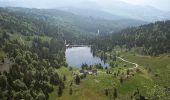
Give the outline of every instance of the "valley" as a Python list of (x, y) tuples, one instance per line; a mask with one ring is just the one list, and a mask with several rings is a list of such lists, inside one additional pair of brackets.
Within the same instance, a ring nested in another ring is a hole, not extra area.
[(120, 20), (105, 19), (83, 16), (61, 10), (51, 9), (46, 9), (11, 7), (0, 8), (0, 100), (78, 100), (169, 100), (170, 96), (170, 21), (168, 20), (150, 23), (143, 21), (134, 19)]

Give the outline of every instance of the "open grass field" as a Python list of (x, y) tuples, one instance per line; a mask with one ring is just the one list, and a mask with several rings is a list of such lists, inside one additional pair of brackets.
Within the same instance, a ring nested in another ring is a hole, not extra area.
[(11, 38), (9, 39), (14, 40), (18, 40), (21, 44), (29, 46), (32, 46), (32, 40), (35, 38), (40, 38), (43, 42), (48, 41), (46, 42), (50, 42), (51, 38), (52, 37), (43, 36), (39, 36), (35, 35), (31, 36), (25, 36), (19, 33), (13, 33), (15, 34), (10, 34), (10, 36)]
[[(6, 53), (1, 49), (0, 50), (0, 72), (7, 71), (8, 73), (10, 62), (10, 60), (6, 58), (4, 57), (6, 57)], [(2, 59), (4, 59), (4, 63), (3, 64)]]
[[(65, 83), (66, 87), (63, 92), (63, 95), (60, 97), (57, 96), (57, 89), (52, 93), (50, 95), (50, 100), (111, 100), (111, 98), (113, 95), (113, 90), (114, 86), (117, 90), (118, 92), (118, 98), (120, 98), (122, 100), (127, 100), (131, 97), (128, 97), (133, 94), (136, 89), (138, 88), (141, 94), (144, 95), (146, 94), (148, 90), (155, 86), (156, 82), (154, 80), (153, 75), (152, 75), (145, 70), (141, 71), (142, 72), (137, 73), (132, 77), (128, 79), (124, 80), (125, 81), (121, 84), (119, 80), (120, 77), (115, 78), (113, 74), (106, 74), (106, 70), (99, 70), (97, 76), (92, 75), (88, 75), (85, 79), (82, 79), (80, 85), (76, 85), (74, 84), (70, 87), (69, 85), (71, 81), (74, 81), (72, 74), (72, 71), (69, 71), (68, 68), (63, 67), (63, 68), (56, 70), (61, 75), (65, 74), (67, 76), (67, 80)], [(126, 63), (118, 60), (119, 66), (116, 68), (111, 69), (112, 73), (117, 72), (115, 71), (120, 70), (120, 72), (123, 72), (124, 71), (124, 67), (122, 66), (120, 66)], [(133, 60), (132, 57), (129, 56), (124, 54), (124, 57), (128, 59), (129, 61), (133, 61), (134, 62), (138, 60)], [(105, 89), (109, 89), (109, 96), (106, 96), (105, 93)], [(71, 96), (69, 93), (69, 89), (71, 88), (73, 89), (73, 93)], [(74, 69), (73, 71), (78, 71), (78, 69)], [(129, 64), (128, 64), (130, 66), (134, 66)]]
[(1, 58), (6, 56), (5, 52), (1, 49), (0, 50), (0, 60)]
[[(69, 71), (68, 68), (64, 68), (64, 67), (56, 71), (60, 73), (61, 76), (61, 73), (66, 75), (67, 77), (67, 79), (65, 83), (65, 87), (66, 87), (63, 92), (63, 95), (61, 97), (57, 97), (57, 92), (55, 88), (55, 91), (54, 92), (50, 94), (50, 98), (48, 99), (53, 100), (108, 100), (108, 96), (107, 98), (104, 94), (104, 89), (108, 88), (112, 88), (114, 80), (113, 79), (111, 75), (108, 75), (104, 73), (98, 73), (98, 75), (96, 76), (92, 75), (88, 75), (85, 79), (82, 79), (80, 85), (77, 85), (73, 83), (73, 84), (74, 85), (70, 86), (71, 81), (75, 81), (73, 80), (72, 71)], [(71, 88), (73, 89), (73, 93), (71, 96), (69, 93), (69, 89)], [(73, 71), (75, 72), (79, 69), (75, 69)], [(58, 87), (54, 87), (56, 88)]]
[[(130, 52), (126, 52), (126, 50), (121, 50), (120, 48), (119, 52), (121, 57), (131, 62), (137, 63), (139, 66), (140, 71), (138, 72), (133, 76), (124, 80), (123, 83), (120, 83), (120, 77), (122, 74), (119, 76), (115, 78), (113, 74), (114, 73), (120, 71), (120, 73), (126, 73), (126, 69), (135, 67), (133, 66), (135, 65), (122, 61), (119, 59), (115, 62), (118, 66), (114, 68), (110, 68), (110, 70), (112, 74), (106, 74), (106, 70), (99, 70), (97, 76), (91, 75), (87, 75), (86, 79), (82, 79), (80, 85), (76, 85), (73, 78), (72, 71), (69, 71), (68, 68), (63, 67), (63, 68), (56, 70), (60, 75), (66, 75), (67, 79), (65, 83), (66, 87), (63, 92), (63, 95), (60, 97), (57, 96), (57, 88), (52, 94), (51, 92), (49, 100), (112, 100), (113, 93), (113, 89), (116, 88), (117, 90), (118, 95), (118, 99), (123, 100), (129, 100), (130, 98), (137, 89), (139, 89), (140, 94), (143, 95), (147, 95), (148, 92), (157, 84), (164, 86), (170, 84), (166, 82), (170, 81), (169, 80), (169, 77), (167, 77), (170, 70), (168, 70), (168, 65), (170, 65), (170, 57), (166, 55), (161, 55), (157, 57), (146, 56), (132, 53)], [(107, 97), (105, 94), (105, 89), (109, 89), (109, 94)], [(69, 93), (69, 89), (72, 88), (73, 92), (72, 96)], [(79, 69), (73, 69), (73, 72), (78, 72)], [(70, 88), (70, 82), (73, 81), (73, 84)], [(109, 58), (107, 62), (112, 61)], [(125, 68), (124, 65), (128, 65)]]
[[(170, 64), (170, 57), (169, 57), (166, 55), (161, 55), (157, 57), (146, 56), (136, 55), (131, 54), (127, 53), (124, 53), (122, 56), (130, 61), (132, 61), (137, 63), (141, 66), (140, 67), (147, 69), (146, 70), (150, 69), (150, 73), (149, 73), (152, 77), (152, 79), (159, 84), (166, 85), (168, 85), (167, 81), (170, 80), (169, 77), (166, 76), (169, 76), (169, 72), (170, 70), (167, 68)], [(156, 76), (158, 77), (155, 77)]]

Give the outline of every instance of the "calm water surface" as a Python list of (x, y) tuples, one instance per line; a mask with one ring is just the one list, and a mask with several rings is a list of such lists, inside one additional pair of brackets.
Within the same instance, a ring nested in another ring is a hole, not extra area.
[(94, 57), (91, 51), (91, 48), (89, 47), (74, 47), (70, 48), (67, 48), (65, 53), (66, 57), (66, 60), (69, 66), (77, 67), (81, 67), (81, 65), (86, 63), (86, 64), (90, 65), (97, 64), (101, 63), (101, 65), (106, 67), (107, 65), (108, 67), (108, 64), (104, 64), (103, 60), (102, 62), (101, 59), (98, 57)]

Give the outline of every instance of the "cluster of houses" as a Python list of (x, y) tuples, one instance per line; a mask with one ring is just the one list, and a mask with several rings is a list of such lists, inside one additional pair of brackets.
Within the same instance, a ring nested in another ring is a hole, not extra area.
[(79, 73), (80, 71), (80, 75), (85, 75), (83, 74), (90, 75), (97, 75), (97, 70), (80, 70)]

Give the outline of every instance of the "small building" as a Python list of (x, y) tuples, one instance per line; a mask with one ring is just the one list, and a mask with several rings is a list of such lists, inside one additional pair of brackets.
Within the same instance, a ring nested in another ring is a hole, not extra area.
[(89, 71), (88, 74), (91, 75), (94, 73), (91, 71)]
[(92, 70), (93, 75), (94, 74), (97, 74), (97, 70)]
[(90, 72), (87, 70), (80, 70), (80, 72), (79, 70), (80, 74), (88, 74)]
[(78, 72), (83, 73), (84, 73), (84, 70), (81, 70)]
[(80, 71), (80, 75), (86, 74), (87, 76), (87, 74), (92, 75), (93, 74), (97, 74), (97, 70), (80, 70), (79, 73)]

